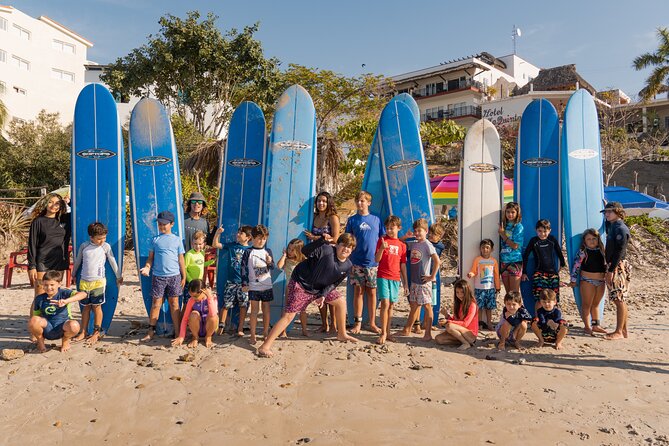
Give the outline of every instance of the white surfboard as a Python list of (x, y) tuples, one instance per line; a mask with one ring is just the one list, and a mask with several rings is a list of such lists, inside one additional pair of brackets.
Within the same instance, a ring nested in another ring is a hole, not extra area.
[[(458, 266), (459, 277), (465, 278), (471, 267), (474, 259), (480, 252), (479, 247), (481, 240), (488, 238), (494, 241), (497, 246), (502, 198), (501, 180), (502, 176), (500, 141), (498, 133), (494, 125), (486, 119), (481, 119), (472, 126), (466, 135), (462, 157), (458, 199), (459, 237), (458, 241), (460, 262)], [(498, 250), (493, 249), (493, 255), (496, 259)]]

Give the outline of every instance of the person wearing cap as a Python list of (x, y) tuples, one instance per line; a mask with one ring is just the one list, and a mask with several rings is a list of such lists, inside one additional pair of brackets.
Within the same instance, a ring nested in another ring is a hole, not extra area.
[(630, 236), (629, 228), (624, 224), (625, 212), (621, 203), (613, 201), (606, 204), (603, 211), (606, 221), (606, 234), (605, 255), (607, 266), (605, 278), (611, 302), (617, 307), (616, 330), (608, 334), (604, 337), (609, 340), (628, 338), (627, 325), (628, 310), (626, 300), (630, 277), (630, 266), (626, 259), (626, 251)]
[(141, 274), (148, 277), (153, 266), (151, 291), (152, 299), (152, 305), (149, 317), (149, 332), (141, 341), (151, 340), (155, 334), (157, 322), (164, 299), (167, 298), (174, 327), (178, 327), (180, 323), (180, 316), (179, 299), (186, 281), (186, 272), (184, 256), (184, 247), (179, 237), (171, 232), (175, 218), (173, 213), (169, 211), (161, 211), (156, 218), (160, 234), (153, 238), (148, 258), (145, 265), (139, 270)]
[(206, 218), (207, 210), (207, 206), (205, 198), (203, 194), (199, 192), (192, 192), (187, 202), (184, 220), (184, 246), (186, 253), (192, 249), (192, 237), (196, 232), (201, 231), (207, 234), (207, 244), (210, 244), (210, 229), (209, 224)]

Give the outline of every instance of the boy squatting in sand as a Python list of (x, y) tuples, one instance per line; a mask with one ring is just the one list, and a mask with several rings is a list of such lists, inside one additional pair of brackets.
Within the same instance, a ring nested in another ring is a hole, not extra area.
[(87, 297), (79, 303), (83, 305), (82, 314), (81, 332), (72, 340), (77, 341), (84, 339), (92, 310), (94, 317), (94, 329), (88, 341), (92, 344), (97, 342), (100, 336), (103, 315), (102, 306), (105, 302), (105, 291), (106, 283), (105, 266), (108, 261), (119, 285), (124, 281), (119, 270), (110, 245), (105, 241), (108, 231), (104, 224), (95, 221), (88, 226), (88, 234), (91, 240), (81, 244), (75, 259), (73, 270), (74, 275), (81, 267), (81, 275), (78, 290), (87, 293)]
[(562, 349), (562, 342), (568, 331), (566, 322), (563, 318), (560, 310), (557, 306), (557, 300), (554, 291), (550, 290), (542, 290), (540, 297), (540, 302), (541, 306), (537, 311), (532, 323), (531, 328), (538, 339), (539, 347), (543, 346), (545, 342), (550, 343), (555, 343), (555, 349), (559, 350)]
[(62, 280), (63, 272), (50, 270), (46, 272), (41, 280), (45, 293), (36, 296), (31, 306), (31, 317), (28, 322), (28, 329), (31, 335), (35, 337), (39, 353), (46, 351), (45, 340), (51, 340), (62, 339), (61, 351), (65, 353), (70, 347), (70, 341), (79, 331), (80, 327), (78, 322), (72, 316), (70, 304), (88, 297), (86, 292), (75, 292), (70, 289), (60, 287)]
[(516, 348), (520, 348), (520, 342), (527, 330), (528, 322), (532, 320), (531, 315), (522, 304), (522, 297), (519, 291), (513, 291), (506, 294), (504, 301), (505, 306), (503, 310), (501, 319), (496, 328), (496, 332), (500, 340), (498, 347), (501, 351), (506, 348), (506, 342), (511, 342)]

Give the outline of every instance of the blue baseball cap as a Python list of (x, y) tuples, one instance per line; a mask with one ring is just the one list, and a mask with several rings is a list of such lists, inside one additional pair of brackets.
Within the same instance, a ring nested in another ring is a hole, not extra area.
[(161, 224), (166, 224), (173, 223), (175, 219), (174, 214), (169, 211), (163, 211), (158, 214), (157, 218), (157, 222)]

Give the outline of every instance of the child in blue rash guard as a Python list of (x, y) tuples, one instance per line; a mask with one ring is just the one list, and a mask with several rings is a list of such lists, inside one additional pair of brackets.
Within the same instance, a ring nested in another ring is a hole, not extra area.
[[(560, 243), (555, 237), (550, 234), (551, 229), (551, 225), (548, 220), (542, 219), (537, 222), (536, 227), (537, 236), (531, 238), (526, 247), (523, 256), (523, 271), (525, 272), (528, 258), (531, 253), (535, 256), (536, 268), (532, 278), (532, 290), (535, 300), (535, 310), (541, 306), (539, 300), (540, 293), (544, 289), (551, 289), (555, 292), (558, 305), (560, 300), (559, 295), (560, 282), (559, 279), (559, 269), (555, 267), (555, 255), (559, 260), (559, 268), (565, 267), (565, 260), (562, 252)], [(527, 274), (523, 272), (522, 279), (524, 281), (529, 280)]]
[(523, 270), (523, 265), (522, 246), (524, 239), (524, 228), (521, 222), (521, 209), (517, 202), (511, 202), (506, 204), (503, 215), (503, 221), (499, 228), (500, 242), (500, 270), (502, 278), (502, 282), (507, 292), (520, 290), (520, 283)]
[(555, 343), (555, 349), (559, 350), (562, 349), (562, 342), (568, 331), (566, 322), (563, 318), (560, 310), (556, 305), (556, 294), (551, 290), (542, 290), (540, 298), (541, 308), (539, 308), (533, 321), (531, 327), (538, 339), (538, 346), (542, 347), (545, 342), (550, 343)]
[(31, 317), (28, 322), (28, 329), (30, 333), (36, 340), (38, 352), (46, 352), (45, 340), (51, 340), (62, 339), (61, 352), (67, 351), (70, 347), (70, 340), (79, 332), (80, 326), (71, 313), (70, 304), (81, 300), (87, 297), (87, 292), (75, 292), (70, 289), (60, 287), (62, 280), (62, 272), (50, 270), (45, 273), (42, 279), (42, 283), (45, 293), (36, 296), (31, 306)]
[(511, 342), (514, 347), (520, 348), (520, 341), (526, 333), (528, 324), (533, 319), (522, 303), (522, 297), (519, 291), (513, 291), (506, 294), (504, 301), (504, 307), (500, 321), (496, 327), (496, 331), (497, 335), (500, 340), (498, 346), (499, 350), (504, 350), (507, 342)]

